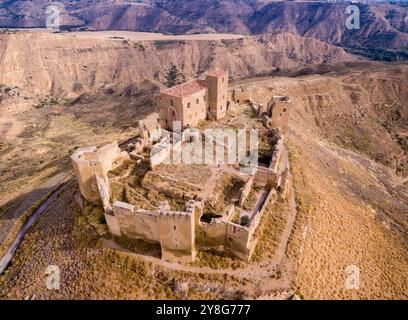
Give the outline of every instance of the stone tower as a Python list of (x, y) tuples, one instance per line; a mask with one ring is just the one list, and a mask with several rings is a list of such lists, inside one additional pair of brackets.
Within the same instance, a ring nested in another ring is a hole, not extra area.
[(290, 116), (290, 112), (291, 102), (288, 96), (273, 96), (271, 101), (268, 103), (267, 112), (267, 116), (269, 117), (268, 122), (270, 126), (278, 128), (282, 133), (286, 132), (288, 125)]
[(94, 146), (90, 147), (79, 148), (71, 157), (72, 163), (82, 196), (88, 201), (93, 203), (101, 200), (96, 177), (101, 178), (107, 185), (107, 172), (115, 168), (122, 163), (122, 160), (129, 159), (129, 155), (124, 151), (123, 153), (116, 142), (98, 148)]
[(206, 85), (208, 89), (208, 95), (207, 114), (209, 119), (218, 120), (226, 115), (227, 107), (228, 80), (228, 72), (224, 71), (215, 71), (207, 73), (206, 78)]

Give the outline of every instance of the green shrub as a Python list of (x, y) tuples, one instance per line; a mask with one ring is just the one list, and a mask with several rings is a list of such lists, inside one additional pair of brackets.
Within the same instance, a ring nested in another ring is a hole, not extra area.
[(239, 223), (243, 226), (244, 226), (248, 225), (249, 221), (249, 217), (246, 215), (245, 215), (241, 217), (241, 222)]

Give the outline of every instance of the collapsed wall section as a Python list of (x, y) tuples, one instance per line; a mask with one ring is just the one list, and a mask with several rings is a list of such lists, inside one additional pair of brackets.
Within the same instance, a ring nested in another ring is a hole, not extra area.
[(250, 193), (253, 187), (254, 183), (254, 176), (253, 176), (245, 183), (246, 184), (242, 187), (239, 202), (239, 204), (241, 207)]
[(263, 216), (266, 212), (268, 206), (277, 200), (277, 191), (271, 188), (261, 208), (253, 217), (250, 222), (249, 226), (242, 226), (222, 218), (214, 218), (208, 223), (197, 223), (196, 239), (196, 243), (199, 248), (204, 250), (212, 248), (222, 249), (231, 254), (245, 261), (249, 261), (257, 244), (257, 240), (255, 234)]
[(225, 247), (226, 242), (227, 226), (225, 220), (218, 218), (214, 218), (208, 223), (200, 223), (197, 225), (196, 238), (196, 242), (197, 246), (203, 249), (207, 249), (217, 247)]
[(159, 123), (158, 118), (159, 120), (159, 114), (157, 113), (153, 113), (143, 119), (138, 121), (138, 126), (140, 137), (145, 140), (149, 142), (151, 142), (154, 137), (154, 133), (159, 127)]
[(252, 99), (252, 92), (244, 88), (240, 88), (238, 89), (234, 89), (232, 94), (232, 98), (235, 103), (250, 103), (250, 102)]
[(271, 101), (268, 103), (267, 112), (267, 117), (263, 119), (269, 127), (275, 127), (279, 129), (283, 132), (286, 132), (288, 126), (290, 115), (290, 111), (291, 103), (289, 97), (285, 96), (273, 96)]

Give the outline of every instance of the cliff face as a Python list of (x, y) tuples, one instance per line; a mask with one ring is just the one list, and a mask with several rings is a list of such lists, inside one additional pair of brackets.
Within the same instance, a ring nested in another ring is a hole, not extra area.
[(348, 60), (353, 59), (342, 49), (312, 38), (300, 37), (287, 33), (218, 41), (130, 41), (77, 38), (69, 34), (34, 33), (19, 33), (0, 36), (0, 83), (10, 86), (23, 87), (30, 92), (36, 94), (50, 93), (60, 95), (76, 95), (85, 91), (91, 91), (113, 86), (124, 86), (147, 79), (158, 82), (165, 82), (164, 76), (172, 62), (176, 64), (181, 72), (188, 78), (196, 77), (211, 69), (228, 69), (232, 79), (268, 74), (278, 70), (290, 70), (308, 65), (326, 62)]
[(314, 37), (334, 44), (338, 44), (344, 46), (355, 46), (357, 45), (369, 47), (396, 48), (405, 48), (408, 44), (408, 26), (404, 21), (408, 11), (406, 7), (387, 5), (357, 5), (360, 9), (360, 29), (349, 30), (344, 26), (348, 16), (346, 9), (349, 4), (296, 3), (292, 3), (281, 2), (271, 4), (266, 6), (256, 13), (249, 21), (249, 25), (253, 33), (259, 33), (289, 31), (300, 35)]
[[(406, 21), (408, 7), (394, 4), (358, 4), (361, 15), (361, 29), (348, 31), (345, 27), (347, 4), (307, 2), (272, 2), (257, 0), (202, 0), (198, 1), (178, 0), (139, 1), (132, 3), (121, 0), (85, 0), (73, 1), (61, 0), (65, 7), (62, 16), (63, 25), (99, 30), (124, 30), (172, 33), (213, 32), (228, 32), (246, 34), (255, 34), (288, 31), (298, 35), (309, 36), (335, 44), (346, 46), (358, 46), (400, 49), (408, 47), (408, 25)], [(45, 10), (48, 0), (29, 1), (8, 0), (0, 4), (0, 26), (9, 27), (44, 27), (46, 18)]]

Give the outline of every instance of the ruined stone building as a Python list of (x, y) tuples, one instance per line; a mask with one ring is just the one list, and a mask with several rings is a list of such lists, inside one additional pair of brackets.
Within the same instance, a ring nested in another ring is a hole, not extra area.
[(274, 127), (279, 128), (282, 132), (286, 132), (288, 126), (290, 115), (290, 111), (291, 103), (289, 97), (285, 96), (273, 96), (271, 100), (267, 105), (266, 111), (262, 113), (264, 125), (267, 127)]
[(246, 103), (250, 105), (257, 116), (263, 123), (266, 128), (278, 128), (282, 133), (286, 132), (289, 122), (292, 103), (288, 96), (274, 96), (270, 97), (268, 94), (262, 93), (256, 93), (255, 90), (249, 90), (244, 88), (233, 89), (232, 96), (232, 100), (236, 103)]
[(220, 71), (208, 72), (205, 80), (200, 80), (196, 79), (161, 91), (161, 96), (159, 110), (159, 123), (162, 128), (173, 129), (173, 121), (180, 121), (183, 129), (187, 127), (195, 127), (201, 120), (210, 119), (218, 120), (226, 115), (227, 107), (228, 79), (228, 72)]
[[(153, 158), (145, 158), (137, 153), (121, 151), (116, 142), (99, 148), (94, 147), (78, 149), (71, 157), (82, 198), (88, 203), (102, 203), (105, 220), (110, 233), (115, 237), (130, 239), (140, 239), (148, 242), (160, 244), (162, 259), (179, 262), (194, 262), (197, 250), (220, 249), (241, 259), (248, 261), (251, 257), (257, 242), (255, 232), (269, 203), (275, 201), (279, 195), (276, 188), (284, 190), (286, 182), (284, 178), (285, 170), (280, 164), (283, 145), (282, 138), (275, 145), (269, 166), (255, 168), (251, 175), (240, 177), (238, 165), (225, 167), (230, 173), (226, 175), (218, 173), (217, 165), (197, 168), (181, 165), (173, 165), (169, 168), (158, 165), (153, 166)], [(230, 201), (221, 211), (213, 212), (208, 221), (203, 220), (206, 204), (217, 202), (219, 198), (223, 198), (228, 189), (232, 189), (231, 184), (240, 186), (236, 194), (226, 200)], [(140, 185), (131, 187), (126, 183), (118, 198), (113, 193), (119, 181), (133, 181), (137, 176), (128, 177), (133, 173), (146, 168), (146, 163), (149, 167), (140, 177)], [(254, 208), (247, 212), (241, 211), (246, 200), (251, 192), (256, 192), (258, 199)], [(224, 189), (215, 188), (214, 192), (202, 196), (210, 177), (218, 183), (224, 183)], [(192, 183), (187, 181), (197, 169), (209, 172)], [(250, 216), (248, 225), (242, 225), (233, 218), (239, 212), (239, 219), (246, 214)], [(171, 208), (169, 201), (184, 202), (179, 208)], [(162, 149), (163, 154), (169, 156), (171, 147)], [(186, 144), (190, 143), (188, 139), (181, 138), (177, 143)], [(163, 145), (164, 140), (150, 146)], [(231, 172), (237, 172), (228, 181)], [(184, 172), (183, 176), (172, 171)], [(122, 197), (123, 192), (127, 195)]]
[[(198, 165), (164, 161), (174, 158), (178, 153), (183, 158), (183, 151), (191, 150), (192, 142), (190, 133), (195, 130), (187, 128), (197, 125), (200, 120), (221, 118), (226, 115), (227, 107), (228, 74), (224, 72), (214, 72), (207, 74), (205, 81), (195, 80), (161, 91), (160, 122), (156, 113), (139, 121), (139, 136), (122, 151), (116, 142), (98, 148), (94, 147), (80, 148), (71, 157), (80, 192), (77, 197), (86, 205), (98, 203), (102, 205), (107, 228), (115, 240), (138, 240), (160, 245), (162, 259), (177, 262), (194, 262), (197, 250), (211, 250), (222, 251), (247, 261), (252, 257), (257, 241), (255, 234), (263, 216), (273, 202), (287, 197), (290, 189), (289, 166), (283, 140), (289, 117), (290, 99), (284, 96), (266, 96), (259, 94), (265, 101), (257, 103), (250, 91), (236, 91), (232, 98), (251, 105), (257, 116), (256, 122), (263, 122), (262, 131), (264, 161), (255, 164), (242, 162), (237, 157), (236, 162), (223, 164), (211, 163)], [(165, 128), (172, 129), (172, 120), (182, 122), (182, 133), (173, 132), (170, 136)], [(212, 151), (220, 147), (225, 148), (225, 141), (215, 139)], [(155, 130), (166, 134), (156, 137)], [(242, 175), (242, 169), (250, 169), (247, 174)], [(200, 136), (206, 137), (205, 131), (199, 131)]]

